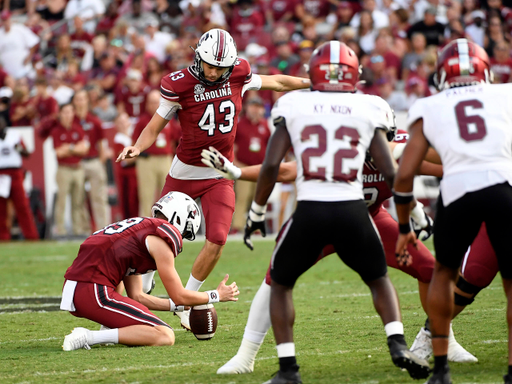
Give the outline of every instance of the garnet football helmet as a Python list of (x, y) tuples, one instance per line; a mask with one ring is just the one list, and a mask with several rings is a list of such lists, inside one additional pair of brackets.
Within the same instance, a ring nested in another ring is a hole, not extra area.
[[(200, 39), (195, 50), (195, 56), (193, 65), (191, 67), (192, 72), (197, 76), (202, 83), (209, 87), (221, 85), (227, 81), (233, 71), (237, 58), (237, 50), (235, 42), (231, 35), (227, 31), (220, 29), (213, 29), (203, 34)], [(206, 79), (201, 61), (210, 65), (228, 69), (219, 79), (213, 82)]]
[(353, 50), (345, 44), (338, 41), (329, 41), (316, 48), (310, 59), (308, 72), (310, 77), (312, 90), (327, 91), (345, 91), (354, 92), (361, 73), (361, 67), (357, 56)]
[(155, 217), (156, 213), (160, 212), (167, 217), (167, 220), (179, 230), (183, 238), (193, 241), (201, 223), (201, 216), (199, 208), (193, 199), (184, 193), (174, 191), (168, 193), (160, 198), (152, 207), (152, 216)]
[(493, 78), (490, 68), (490, 61), (488, 56), (484, 49), (475, 43), (462, 38), (451, 42), (439, 53), (434, 77), (434, 81), (438, 89), (441, 90), (457, 86), (473, 85), (483, 83), (491, 83)]

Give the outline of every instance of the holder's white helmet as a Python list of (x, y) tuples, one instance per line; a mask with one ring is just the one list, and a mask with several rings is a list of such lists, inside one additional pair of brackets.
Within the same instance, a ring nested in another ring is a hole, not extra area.
[(167, 220), (179, 230), (183, 238), (193, 241), (201, 223), (201, 216), (199, 208), (193, 199), (184, 193), (173, 191), (161, 197), (152, 207), (152, 216), (155, 217), (156, 212), (160, 212), (167, 217)]
[[(195, 56), (194, 63), (191, 68), (194, 74), (199, 78), (201, 82), (208, 86), (217, 86), (226, 82), (230, 76), (232, 72), (237, 59), (237, 50), (235, 42), (231, 35), (227, 31), (220, 29), (213, 29), (203, 34), (200, 39), (195, 50)], [(213, 66), (220, 67), (228, 69), (219, 79), (213, 82), (206, 79), (201, 61)]]

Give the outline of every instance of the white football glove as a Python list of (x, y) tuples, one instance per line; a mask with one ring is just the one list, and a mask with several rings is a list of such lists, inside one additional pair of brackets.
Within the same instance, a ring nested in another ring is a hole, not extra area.
[(433, 222), (432, 218), (425, 213), (423, 209), (423, 204), (418, 201), (416, 205), (411, 211), (411, 216), (412, 226), (417, 238), (423, 241), (427, 240), (433, 233)]
[(241, 169), (236, 166), (231, 162), (217, 150), (213, 147), (209, 146), (209, 150), (203, 149), (201, 154), (202, 158), (202, 163), (209, 167), (214, 169), (221, 175), (226, 179), (235, 180), (239, 179), (242, 173)]

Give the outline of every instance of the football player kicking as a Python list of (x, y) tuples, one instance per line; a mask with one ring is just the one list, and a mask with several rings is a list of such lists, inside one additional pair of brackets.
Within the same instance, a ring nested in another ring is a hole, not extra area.
[[(216, 302), (237, 301), (239, 292), (236, 282), (226, 285), (228, 274), (214, 291), (198, 292), (185, 289), (174, 265), (174, 259), (182, 250), (182, 238), (193, 239), (200, 225), (200, 212), (195, 202), (188, 196), (179, 192), (169, 192), (152, 206), (152, 218), (133, 217), (110, 225), (96, 232), (81, 245), (77, 257), (65, 273), (65, 281), (60, 309), (69, 311), (72, 315), (92, 320), (110, 329), (94, 331), (79, 327), (64, 338), (63, 349), (69, 351), (82, 348), (89, 349), (93, 344), (110, 343), (134, 346), (153, 346), (174, 345), (175, 337), (172, 328), (152, 313), (151, 310), (168, 311), (183, 311), (184, 307)], [(141, 274), (158, 269), (163, 284), (170, 298), (165, 300), (143, 293)], [(123, 281), (128, 297), (122, 296), (114, 290)]]
[[(387, 103), (379, 97), (357, 94), (353, 94), (360, 72), (359, 62), (354, 52), (344, 44), (337, 41), (330, 41), (317, 48), (310, 59), (309, 72), (313, 91), (289, 93), (279, 99), (272, 112), (276, 130), (270, 141), (265, 159), (258, 180), (255, 197), (250, 210), (245, 237), (257, 230), (264, 230), (265, 205), (276, 181), (281, 160), (292, 145), (297, 158), (297, 179), (298, 201), (297, 208), (292, 217), (281, 230), (271, 262), (270, 316), (276, 340), (280, 371), (267, 383), (301, 383), (293, 339), (294, 313), (292, 291), (297, 278), (314, 264), (322, 250), (331, 244), (340, 258), (358, 273), (371, 290), (374, 305), (384, 325), (391, 357), (395, 365), (407, 369), (412, 378), (425, 378), (429, 371), (428, 363), (408, 350), (403, 333), (398, 297), (388, 276), (384, 251), (363, 199), (362, 172), (367, 150), (389, 185), (394, 178), (395, 166), (385, 135), (394, 125), (393, 113)], [(322, 236), (309, 236), (312, 227), (321, 229)]]
[(409, 110), (408, 124), (411, 137), (404, 151), (403, 158), (396, 176), (394, 185), (395, 191), (394, 195), (400, 227), (400, 232), (395, 251), (407, 260), (406, 249), (409, 243), (416, 243), (416, 238), (409, 225), (409, 204), (412, 199), (413, 179), (424, 155), (431, 145), (439, 154), (444, 167), (437, 207), (434, 243), (437, 258), (427, 300), (435, 363), (433, 376), (429, 379), (428, 384), (451, 384), (450, 372), (447, 358), (449, 325), (454, 309), (453, 299), (455, 282), (464, 254), (485, 223), (488, 236), (494, 250), (508, 301), (507, 316), (509, 331), (509, 372), (504, 377), (505, 383), (512, 384), (512, 260), (510, 256), (509, 236), (512, 231), (512, 133), (509, 126), (512, 119), (512, 84), (491, 85), (492, 79), (488, 55), (482, 48), (466, 39), (458, 39), (449, 43), (438, 56), (435, 80), (441, 92), (433, 96), (417, 100)]
[[(250, 65), (246, 60), (238, 58), (235, 42), (229, 33), (221, 29), (213, 29), (202, 35), (197, 45), (194, 63), (188, 68), (174, 72), (164, 77), (161, 82), (161, 99), (160, 106), (134, 145), (126, 147), (119, 156), (117, 161), (136, 157), (156, 140), (158, 135), (176, 112), (182, 128), (182, 136), (161, 195), (171, 191), (179, 191), (187, 194), (194, 199), (200, 198), (206, 225), (206, 243), (195, 260), (186, 288), (197, 291), (218, 262), (227, 238), (235, 206), (235, 198), (232, 180), (219, 179), (215, 171), (204, 166), (201, 161), (201, 150), (213, 145), (225, 156), (232, 161), (234, 157), (233, 148), (237, 127), (239, 114), (242, 109), (242, 97), (247, 90), (272, 90), (282, 92), (310, 87), (309, 79), (280, 75), (265, 76), (251, 73)], [(179, 314), (183, 328), (190, 329), (188, 310)], [(147, 290), (151, 287), (152, 276), (144, 280), (148, 282)]]

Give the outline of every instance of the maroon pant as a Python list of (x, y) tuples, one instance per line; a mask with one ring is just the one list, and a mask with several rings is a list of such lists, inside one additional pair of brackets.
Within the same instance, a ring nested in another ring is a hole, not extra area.
[(211, 242), (218, 245), (225, 245), (232, 220), (235, 204), (234, 181), (230, 180), (222, 179), (192, 180), (180, 180), (172, 178), (168, 174), (161, 196), (172, 191), (177, 191), (189, 195), (192, 199), (201, 198), (201, 205), (206, 225), (206, 239)]
[[(35, 240), (39, 238), (33, 215), (28, 202), (23, 185), (23, 173), (21, 169), (0, 169), (0, 175), (9, 175), (12, 179), (9, 199), (12, 200), (16, 213), (19, 225), (25, 238), (26, 239)], [(11, 236), (6, 222), (7, 216), (7, 199), (0, 197), (0, 240), (10, 240)]]

